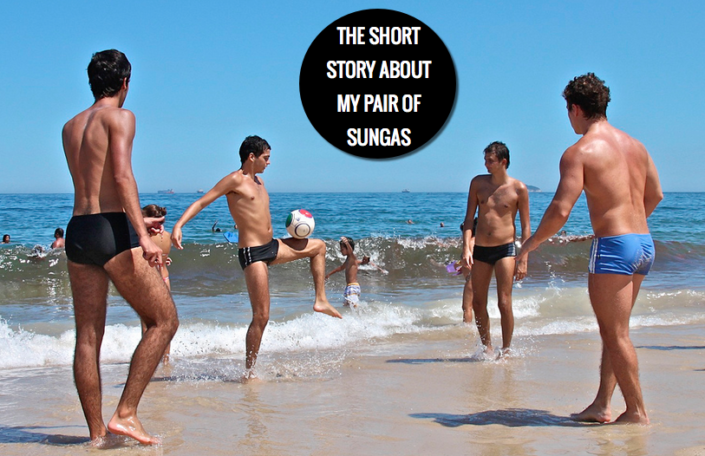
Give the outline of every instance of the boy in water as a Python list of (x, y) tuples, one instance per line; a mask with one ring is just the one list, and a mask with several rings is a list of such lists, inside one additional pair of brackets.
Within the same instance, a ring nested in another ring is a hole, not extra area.
[(364, 255), (362, 260), (358, 260), (354, 252), (355, 243), (353, 239), (348, 237), (341, 237), (340, 244), (340, 252), (347, 258), (342, 265), (328, 273), (325, 277), (326, 280), (335, 273), (345, 270), (346, 286), (344, 293), (344, 305), (354, 307), (358, 306), (361, 293), (361, 289), (357, 279), (357, 274), (359, 265), (371, 264), (385, 273), (382, 269), (370, 262), (370, 258)]

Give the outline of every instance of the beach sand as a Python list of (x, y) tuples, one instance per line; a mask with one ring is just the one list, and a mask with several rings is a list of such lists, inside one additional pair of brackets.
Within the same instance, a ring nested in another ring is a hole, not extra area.
[[(652, 424), (648, 426), (623, 425), (617, 426), (576, 423), (567, 418), (590, 403), (597, 389), (600, 342), (596, 332), (514, 339), (515, 357), (497, 361), (480, 361), (472, 357), (476, 336), (472, 329), (461, 326), (420, 339), (410, 336), (391, 338), (357, 349), (296, 353), (263, 354), (259, 361), (263, 382), (240, 384), (241, 360), (220, 359), (176, 360), (172, 368), (159, 368), (140, 405), (140, 416), (147, 430), (162, 437), (163, 445), (147, 448), (119, 438), (116, 445), (118, 454), (221, 455), (406, 455), (429, 454), (458, 455), (549, 455), (556, 454), (705, 455), (705, 400), (701, 389), (705, 375), (703, 325), (635, 328), (631, 334), (639, 356), (643, 391)], [(98, 454), (87, 443), (86, 427), (68, 367), (5, 370), (0, 376), (0, 455), (37, 455)], [(103, 366), (104, 416), (108, 421), (117, 403), (128, 364), (112, 364)], [(619, 392), (615, 392), (613, 416), (623, 412), (623, 401)]]

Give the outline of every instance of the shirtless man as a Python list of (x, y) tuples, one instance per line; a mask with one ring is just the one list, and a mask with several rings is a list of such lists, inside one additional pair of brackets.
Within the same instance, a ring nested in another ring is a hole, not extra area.
[[(514, 326), (512, 303), (513, 276), (519, 281), (525, 277), (527, 269), (527, 260), (526, 256), (515, 263), (516, 250), (515, 243), (516, 232), (515, 223), (517, 211), (519, 212), (522, 230), (522, 242), (530, 237), (529, 203), (528, 190), (524, 183), (508, 176), (509, 152), (505, 144), (500, 142), (493, 142), (484, 150), (485, 166), (490, 174), (476, 176), (471, 182), (464, 225), (462, 263), (465, 268), (472, 269), (471, 277), (473, 293), (472, 305), (475, 316), (475, 322), (486, 354), (491, 355), (493, 351), (490, 334), (490, 322), (487, 310), (488, 292), (493, 270), (497, 281), (498, 304), (501, 320), (503, 345), (500, 355), (508, 352), (511, 344)], [(478, 209), (478, 219), (475, 233), (473, 233), (473, 219)]]
[(53, 249), (58, 248), (64, 248), (65, 246), (64, 232), (63, 228), (58, 227), (55, 231), (54, 235), (55, 237), (55, 241), (51, 244), (51, 248)]
[(644, 406), (638, 374), (638, 360), (629, 335), (629, 319), (642, 282), (654, 261), (654, 246), (647, 223), (647, 219), (663, 197), (656, 167), (644, 146), (638, 141), (609, 124), (606, 117), (606, 110), (610, 97), (609, 88), (592, 73), (575, 78), (566, 86), (563, 95), (567, 103), (568, 115), (572, 127), (582, 138), (564, 152), (560, 162), (560, 181), (553, 200), (547, 209), (535, 234), (524, 244), (520, 259), (562, 228), (567, 220), (573, 206), (583, 190), (586, 196), (592, 227), (595, 235), (590, 254), (588, 289), (592, 306), (597, 319), (603, 344), (599, 386), (596, 398), (585, 410), (572, 416), (576, 421), (607, 422), (611, 420), (611, 399), (617, 383), (620, 387), (626, 403), (626, 410), (616, 421), (647, 424), (649, 420)]
[(265, 140), (257, 136), (249, 136), (242, 143), (239, 153), (242, 165), (240, 169), (224, 177), (210, 190), (188, 208), (174, 226), (172, 233), (172, 241), (175, 247), (182, 249), (182, 227), (202, 210), (225, 194), (232, 217), (239, 228), (239, 260), (244, 273), (253, 313), (253, 318), (246, 335), (246, 379), (256, 377), (254, 369), (263, 333), (269, 318), (270, 302), (268, 265), (281, 264), (308, 257), (315, 287), (315, 297), (314, 310), (338, 318), (342, 318), (339, 312), (329, 304), (325, 292), (325, 243), (318, 239), (274, 239), (269, 206), (269, 197), (262, 179), (256, 175), (261, 174), (270, 163), (271, 148)]
[[(135, 118), (131, 112), (122, 108), (129, 89), (131, 66), (124, 54), (114, 49), (94, 54), (88, 67), (89, 80), (95, 100), (93, 105), (67, 122), (62, 131), (63, 146), (75, 189), (73, 216), (67, 227), (65, 245), (76, 320), (76, 345), (74, 365), (75, 382), (94, 446), (101, 446), (108, 432), (129, 436), (144, 444), (158, 444), (159, 439), (147, 434), (137, 416), (137, 405), (178, 325), (176, 310), (168, 290), (154, 266), (162, 265), (162, 252), (152, 241), (141, 213), (137, 188), (131, 166), (132, 145), (135, 132)], [(123, 392), (115, 412), (106, 429), (102, 417), (102, 400), (99, 358), (105, 323), (109, 280), (148, 326), (134, 353)], [(151, 227), (160, 226), (152, 220)]]

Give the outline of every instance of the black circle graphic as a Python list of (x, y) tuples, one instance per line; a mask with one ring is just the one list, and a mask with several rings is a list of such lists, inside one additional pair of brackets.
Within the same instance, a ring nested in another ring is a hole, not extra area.
[(309, 48), (302, 63), (299, 84), (302, 105), (311, 123), (321, 136), (338, 149), (355, 156), (373, 159), (384, 159), (405, 155), (424, 145), (436, 135), (446, 122), (454, 104), (457, 84), (454, 63), (444, 43), (432, 29), (412, 16), (396, 11), (381, 9), (370, 9), (349, 14), (333, 22), (318, 35)]

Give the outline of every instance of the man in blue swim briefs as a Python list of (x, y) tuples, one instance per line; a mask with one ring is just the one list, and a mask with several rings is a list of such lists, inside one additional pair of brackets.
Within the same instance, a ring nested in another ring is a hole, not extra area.
[[(522, 235), (522, 242), (530, 237), (529, 201), (528, 190), (525, 184), (518, 180), (510, 177), (507, 172), (510, 160), (509, 151), (503, 142), (493, 142), (484, 149), (485, 166), (489, 174), (475, 176), (470, 185), (466, 215), (463, 225), (463, 248), (462, 263), (464, 268), (471, 269), (472, 294), (472, 309), (475, 315), (475, 321), (486, 355), (493, 355), (490, 331), (490, 321), (487, 308), (489, 285), (494, 271), (496, 279), (503, 342), (500, 356), (508, 353), (512, 340), (514, 325), (512, 305), (512, 293), (513, 279), (522, 280), (526, 274), (527, 266), (526, 257), (515, 266), (516, 249), (515, 244), (516, 232), (515, 223), (517, 212), (520, 216)], [(464, 322), (468, 320), (467, 310), (464, 302)], [(476, 210), (478, 214), (476, 224), (472, 224)]]
[(239, 231), (239, 260), (244, 274), (254, 316), (246, 334), (246, 379), (255, 378), (254, 368), (264, 330), (268, 322), (270, 306), (268, 265), (285, 263), (304, 258), (310, 258), (311, 271), (314, 280), (315, 296), (314, 310), (338, 318), (342, 318), (340, 314), (327, 300), (325, 292), (325, 255), (326, 247), (323, 241), (318, 239), (273, 239), (273, 234), (268, 194), (263, 181), (257, 174), (261, 174), (270, 163), (271, 149), (267, 141), (257, 136), (249, 136), (242, 143), (239, 153), (242, 165), (240, 169), (226, 176), (187, 209), (175, 225), (172, 232), (172, 242), (177, 248), (182, 249), (182, 227), (202, 210), (221, 196), (226, 196), (229, 209)]
[(555, 195), (534, 235), (524, 244), (520, 257), (526, 255), (562, 228), (581, 192), (585, 192), (592, 226), (595, 235), (590, 254), (588, 288), (591, 303), (597, 319), (603, 344), (599, 388), (595, 399), (585, 410), (571, 416), (577, 421), (607, 422), (612, 419), (611, 400), (615, 387), (619, 385), (626, 403), (626, 411), (616, 419), (620, 422), (647, 424), (649, 420), (644, 406), (638, 373), (638, 360), (629, 335), (629, 319), (641, 285), (654, 260), (654, 246), (646, 221), (663, 197), (658, 175), (655, 165), (643, 144), (607, 123), (606, 110), (610, 97), (609, 88), (592, 73), (572, 79), (563, 92), (567, 105), (569, 120), (574, 131), (583, 137), (564, 152), (560, 162), (560, 181)]
[[(96, 102), (67, 122), (62, 131), (63, 147), (75, 190), (73, 214), (66, 231), (65, 248), (73, 297), (76, 326), (76, 344), (74, 366), (75, 383), (94, 446), (103, 446), (108, 432), (128, 436), (144, 444), (159, 444), (159, 439), (146, 433), (137, 416), (137, 405), (178, 325), (177, 313), (169, 291), (155, 267), (162, 264), (162, 251), (151, 239), (148, 228), (162, 227), (157, 219), (148, 227), (141, 213), (137, 187), (131, 167), (132, 146), (135, 132), (135, 116), (122, 107), (129, 89), (131, 66), (125, 55), (117, 50), (108, 50), (94, 54), (88, 67), (89, 82)], [(116, 411), (106, 428), (102, 416), (102, 398), (99, 360), (101, 343), (105, 327), (109, 280), (148, 326), (133, 355), (127, 380)]]

